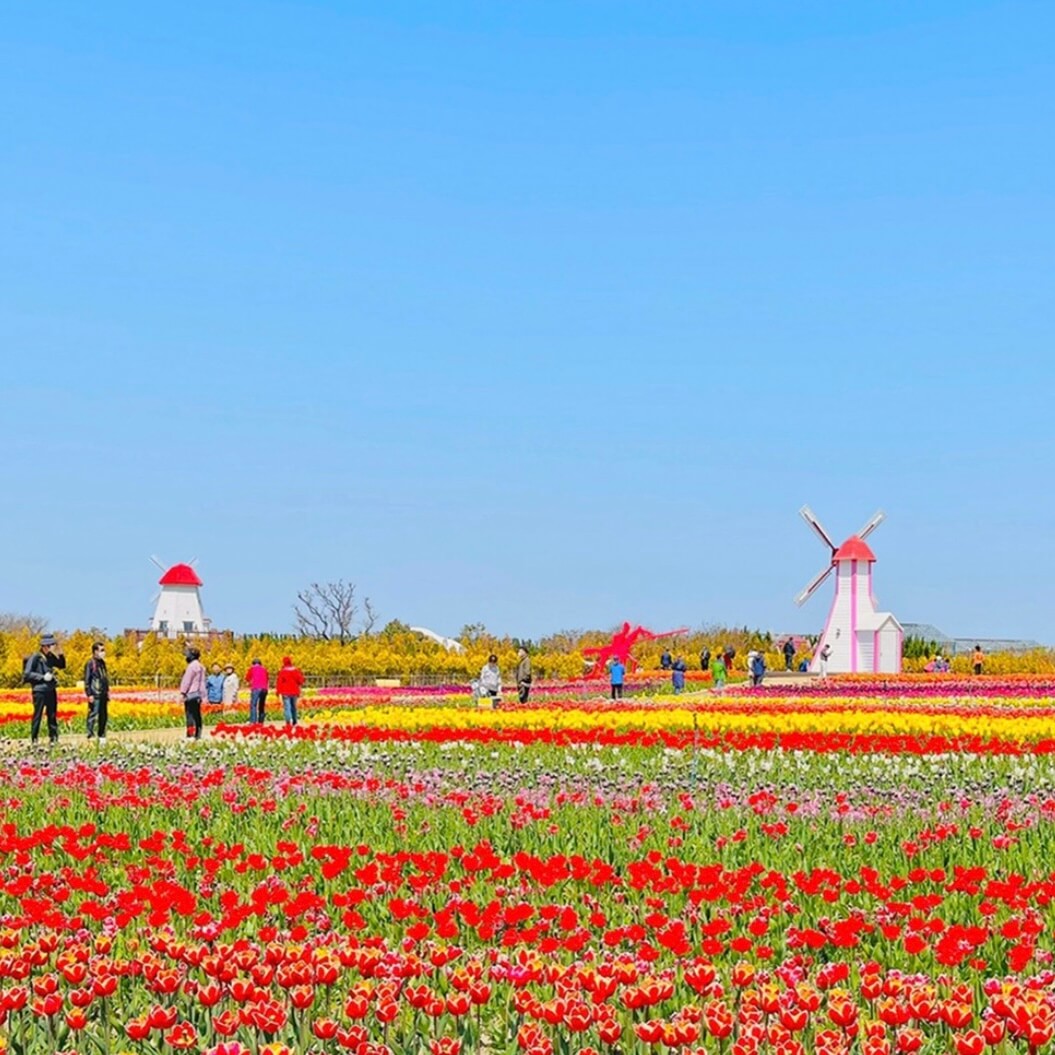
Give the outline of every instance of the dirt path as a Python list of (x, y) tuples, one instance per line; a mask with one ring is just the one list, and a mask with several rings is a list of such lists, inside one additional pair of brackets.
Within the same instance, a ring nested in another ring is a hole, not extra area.
[[(124, 730), (113, 730), (108, 733), (106, 745), (101, 747), (102, 751), (108, 746), (137, 743), (174, 744), (187, 741), (186, 730), (182, 725), (146, 729)], [(56, 748), (61, 751), (75, 750), (85, 753), (99, 751), (101, 746), (90, 740), (82, 733), (61, 734)], [(43, 736), (35, 747), (25, 738), (0, 738), (0, 753), (9, 754), (25, 753), (30, 750), (46, 752), (49, 748)], [(212, 726), (204, 726), (201, 742), (207, 742), (212, 739)], [(283, 722), (264, 722), (270, 726), (281, 726)]]

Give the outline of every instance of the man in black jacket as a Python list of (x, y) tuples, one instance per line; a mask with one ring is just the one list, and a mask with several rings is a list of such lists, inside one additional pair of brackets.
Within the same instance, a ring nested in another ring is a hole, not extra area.
[(86, 665), (84, 673), (84, 687), (88, 702), (87, 735), (89, 739), (94, 737), (97, 725), (100, 743), (105, 741), (108, 716), (109, 682), (105, 656), (105, 643), (96, 641), (92, 647), (92, 656)]
[(66, 660), (54, 635), (48, 634), (42, 637), (39, 650), (25, 660), (22, 682), (30, 684), (32, 689), (33, 711), (31, 726), (31, 741), (37, 742), (42, 718), (46, 712), (49, 741), (53, 744), (58, 741), (57, 700), (57, 684), (54, 670), (66, 668)]

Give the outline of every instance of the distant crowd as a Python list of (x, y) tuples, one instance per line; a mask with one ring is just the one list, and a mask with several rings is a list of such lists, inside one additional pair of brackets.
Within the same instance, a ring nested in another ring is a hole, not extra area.
[[(249, 688), (248, 722), (255, 724), (264, 722), (271, 675), (260, 659), (254, 659), (241, 680), (232, 664), (214, 664), (207, 674), (198, 647), (186, 648), (186, 666), (179, 687), (184, 709), (188, 739), (201, 739), (203, 702), (229, 711), (237, 707), (242, 683)], [(66, 670), (66, 658), (54, 634), (44, 634), (38, 650), (24, 660), (22, 681), (32, 689), (31, 742), (37, 742), (45, 719), (49, 742), (58, 741), (56, 671)], [(84, 669), (83, 683), (87, 706), (86, 732), (89, 739), (106, 740), (110, 687), (105, 642), (95, 641)], [(284, 656), (274, 683), (275, 694), (281, 699), (285, 725), (292, 728), (299, 724), (298, 703), (304, 687), (304, 675), (289, 656)], [(501, 707), (503, 680), (497, 655), (492, 653), (471, 686), (473, 698)], [(715, 688), (724, 687), (737, 650), (727, 645), (714, 655), (707, 646), (699, 654), (700, 670), (711, 673)], [(684, 692), (688, 667), (684, 658), (665, 649), (660, 658), (660, 669), (669, 672), (674, 694)], [(527, 704), (532, 688), (531, 658), (524, 648), (518, 650), (515, 685), (519, 703)], [(615, 656), (606, 663), (612, 700), (622, 700), (627, 671), (625, 660)], [(753, 687), (761, 686), (767, 673), (765, 655), (757, 649), (747, 653), (747, 670)], [(790, 637), (782, 647), (786, 671), (809, 671), (810, 657), (803, 657), (796, 666), (796, 644)], [(924, 668), (931, 673), (950, 672), (950, 661), (939, 654)], [(831, 647), (826, 643), (817, 656), (820, 677), (827, 677)], [(973, 650), (972, 667), (976, 676), (983, 672), (985, 657), (980, 645)]]

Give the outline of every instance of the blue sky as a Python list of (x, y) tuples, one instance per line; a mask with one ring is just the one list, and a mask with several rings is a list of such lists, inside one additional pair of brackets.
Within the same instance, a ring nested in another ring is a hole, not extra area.
[(1040, 3), (399, 3), (14, 3), (6, 8), (0, 55), (4, 163), (0, 167), (0, 344), (6, 365), (0, 432), (9, 495), (0, 529), (0, 608), (43, 612), (61, 627), (143, 625), (155, 587), (151, 552), (170, 562), (198, 556), (208, 614), (235, 630), (286, 629), (296, 589), (312, 579), (352, 578), (388, 617), (454, 632), (471, 620), (517, 636), (635, 619), (656, 628), (715, 621), (807, 630), (823, 624), (827, 591), (798, 611), (791, 600), (826, 557), (795, 512), (807, 501), (834, 535), (849, 535), (879, 506), (890, 516), (875, 536), (877, 598), (905, 621), (931, 621), (951, 634), (1055, 637), (1052, 468), (1053, 74), (1054, 7)]

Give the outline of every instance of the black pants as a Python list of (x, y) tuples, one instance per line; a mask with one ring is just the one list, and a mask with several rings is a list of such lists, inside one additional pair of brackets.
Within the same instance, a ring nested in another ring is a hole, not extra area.
[(108, 720), (108, 697), (93, 697), (88, 700), (87, 729), (87, 736), (91, 739), (96, 733), (96, 724), (98, 728), (98, 737), (105, 738)]
[(611, 699), (623, 699), (623, 684), (611, 684)]
[(31, 740), (34, 742), (38, 740), (42, 718), (46, 712), (49, 740), (53, 743), (58, 741), (57, 703), (57, 691), (51, 689), (41, 692), (33, 692), (33, 710), (31, 724)]
[(530, 692), (530, 684), (526, 683), (518, 683), (518, 699), (521, 704), (527, 703)]
[(786, 669), (788, 671), (793, 671), (793, 656), (785, 656)]
[(201, 697), (189, 697), (184, 700), (185, 713), (188, 738), (200, 739), (202, 731)]
[(751, 674), (752, 687), (758, 687), (762, 685), (763, 675), (759, 674)]
[(983, 667), (979, 662), (974, 665), (974, 675), (981, 675)]

